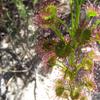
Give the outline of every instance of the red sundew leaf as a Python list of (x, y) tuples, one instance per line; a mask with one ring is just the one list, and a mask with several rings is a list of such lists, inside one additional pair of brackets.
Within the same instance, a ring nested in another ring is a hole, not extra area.
[(35, 50), (37, 54), (40, 58), (42, 60), (43, 68), (44, 72), (47, 73), (48, 72), (50, 67), (49, 66), (49, 62), (47, 62), (51, 59), (49, 58), (56, 57), (55, 51), (54, 53), (52, 50), (48, 51), (43, 48), (43, 44), (45, 43), (45, 39), (41, 39), (41, 41), (40, 39), (35, 47), (37, 48)]
[(48, 28), (49, 24), (50, 26), (51, 21), (49, 21), (45, 20), (45, 17), (49, 16), (49, 14), (45, 12), (40, 12), (39, 14), (35, 16), (35, 21), (36, 25), (40, 26), (42, 28)]
[(96, 6), (91, 3), (92, 4), (87, 3), (85, 6), (85, 7), (87, 14), (89, 13), (90, 14), (89, 17), (93, 17), (96, 16), (96, 17), (100, 16), (100, 6)]

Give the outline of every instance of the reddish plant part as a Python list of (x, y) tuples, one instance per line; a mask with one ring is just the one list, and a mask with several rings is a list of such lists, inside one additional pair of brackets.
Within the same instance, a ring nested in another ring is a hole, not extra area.
[(100, 36), (100, 26), (99, 26), (94, 29), (93, 30), (93, 34), (96, 35), (98, 34), (99, 38)]
[[(99, 42), (100, 44), (100, 26), (98, 26), (92, 29), (92, 36), (93, 40)], [(99, 62), (100, 60), (100, 55), (98, 56), (98, 55), (94, 58), (98, 59), (99, 57)]]
[(34, 17), (36, 17), (35, 20), (36, 18), (35, 23), (35, 24), (44, 29), (48, 29), (49, 25), (53, 23), (53, 20), (48, 20), (50, 21), (46, 20), (45, 21), (45, 17), (51, 16), (49, 15), (51, 14), (43, 11), (42, 11)]
[(38, 9), (38, 13), (42, 10), (40, 9), (44, 9), (46, 6), (51, 5), (58, 5), (60, 3), (59, 0), (42, 0), (35, 5), (36, 9)]
[(49, 71), (49, 66), (50, 68), (48, 61), (51, 59), (49, 58), (55, 57), (56, 57), (56, 56), (55, 52), (51, 51), (46, 51), (43, 46), (43, 45), (45, 41), (45, 39), (40, 39), (42, 40), (39, 40), (36, 46), (36, 50), (35, 48), (36, 52), (41, 59), (43, 64), (43, 68), (46, 73)]
[[(51, 50), (50, 47), (47, 51), (44, 47), (44, 43), (49, 40), (48, 38), (43, 39), (45, 38), (39, 39), (39, 40), (36, 46), (36, 51), (38, 55), (41, 59), (43, 64), (43, 70), (47, 73), (49, 70), (49, 60), (53, 57), (55, 57), (55, 60), (60, 59), (60, 58), (63, 59), (62, 64), (63, 64), (65, 59), (69, 56), (68, 62), (64, 67), (66, 68), (63, 70), (68, 69), (65, 73), (65, 74), (68, 73), (66, 80), (65, 77), (66, 75), (64, 76), (65, 82), (74, 87), (78, 86), (76, 85), (82, 83), (84, 88), (87, 88), (87, 90), (92, 91), (96, 89), (96, 83), (94, 81), (94, 76), (92, 75), (94, 63), (93, 64), (92, 60), (93, 62), (92, 57), (89, 56), (89, 58), (85, 51), (84, 54), (84, 56), (79, 56), (79, 59), (77, 59), (77, 63), (75, 59), (76, 59), (78, 54), (81, 55), (81, 54), (80, 50), (78, 53), (76, 50), (80, 49), (86, 46), (83, 44), (89, 45), (90, 41), (91, 43), (90, 37), (91, 39), (91, 31), (95, 37), (97, 33), (100, 38), (100, 29), (99, 27), (95, 27), (92, 31), (91, 27), (93, 23), (92, 24), (91, 17), (95, 18), (94, 17), (98, 18), (100, 15), (100, 8), (99, 6), (97, 7), (92, 4), (87, 3), (84, 7), (87, 13), (90, 11), (90, 15), (86, 18), (81, 21), (80, 22), (80, 26), (77, 30), (77, 33), (79, 33), (79, 37), (78, 34), (75, 39), (79, 39), (81, 35), (81, 39), (82, 41), (79, 40), (79, 41), (82, 46), (83, 47), (79, 48), (78, 47), (78, 41), (76, 41), (75, 40), (76, 44), (74, 44), (73, 39), (71, 39), (69, 35), (64, 35), (64, 43), (62, 43), (62, 40), (60, 45), (59, 40), (60, 42), (59, 38), (57, 41), (56, 39), (56, 45), (52, 45), (53, 43), (50, 46), (56, 47), (58, 47), (54, 49), (56, 50)], [(59, 18), (62, 18), (58, 15), (61, 13), (57, 11), (56, 17), (54, 17), (55, 15), (53, 12), (54, 16), (52, 18), (51, 14), (52, 15), (51, 11), (45, 9), (50, 8), (51, 4), (53, 8), (54, 3), (50, 3), (50, 4), (47, 3), (42, 6), (44, 8), (40, 9), (39, 9), (38, 13), (35, 15), (36, 23), (40, 28), (49, 30), (48, 29), (50, 25), (54, 25), (59, 29), (59, 27), (63, 22)], [(57, 27), (56, 25), (57, 25), (56, 21), (59, 21), (54, 19), (58, 18), (59, 19), (60, 23)], [(67, 52), (67, 50), (70, 55), (65, 56)], [(74, 48), (75, 45), (75, 48), (78, 48), (78, 49), (72, 49), (72, 47)], [(49, 39), (51, 40), (53, 40), (53, 36), (52, 38)], [(80, 66), (76, 66), (76, 62), (77, 64)], [(85, 50), (88, 52), (91, 52), (87, 50)], [(60, 89), (61, 89), (65, 90), (61, 87)], [(47, 43), (46, 47), (47, 46), (49, 46)], [(86, 32), (86, 35), (82, 35), (85, 34)], [(65, 25), (61, 26), (64, 27), (64, 26)], [(66, 46), (65, 47), (65, 48), (62, 47)], [(70, 53), (71, 50), (72, 53)], [(65, 67), (69, 66), (68, 67), (68, 68)], [(80, 69), (81, 67), (82, 69), (82, 70)], [(80, 89), (79, 93), (81, 91)], [(58, 8), (56, 9), (59, 10)], [(58, 42), (59, 44), (57, 45)], [(74, 63), (75, 61), (75, 64), (72, 63)], [(76, 68), (79, 67), (78, 69)], [(72, 97), (73, 99), (73, 94)], [(59, 6), (55, 6), (57, 7)], [(93, 10), (93, 14), (92, 12)], [(69, 49), (70, 51), (68, 51)], [(74, 52), (72, 51), (74, 50)], [(59, 55), (60, 53), (60, 57)], [(78, 88), (80, 88), (79, 86)], [(59, 92), (58, 90), (57, 92)], [(71, 43), (73, 44), (70, 44)], [(60, 51), (62, 52), (59, 52)], [(66, 58), (63, 58), (64, 57)], [(67, 79), (68, 78), (70, 79)], [(59, 88), (58, 89), (59, 91)], [(62, 92), (63, 94), (63, 91)]]
[[(59, 22), (56, 18), (59, 18), (57, 19), (62, 18), (70, 13), (70, 9), (69, 9), (70, 7), (68, 5), (64, 4), (60, 5), (60, 3), (56, 0), (51, 0), (47, 2), (47, 1), (44, 2), (41, 8), (40, 4), (39, 7), (40, 8), (37, 12), (37, 13), (34, 14), (35, 16), (34, 20), (35, 18), (35, 24), (44, 29), (48, 29), (50, 25), (54, 25), (52, 24), (57, 25), (58, 25), (58, 21)], [(67, 11), (66, 10), (68, 10), (67, 12), (69, 13), (65, 14), (63, 14)], [(53, 18), (48, 19), (48, 17), (50, 17), (50, 16)], [(56, 17), (52, 17), (53, 16), (52, 15), (57, 17), (55, 18)], [(56, 13), (54, 10), (56, 9)], [(55, 8), (55, 9), (51, 9), (54, 8)], [(69, 7), (66, 7), (67, 6)], [(49, 10), (46, 10), (47, 9)]]
[(45, 19), (50, 16), (51, 16), (51, 14), (49, 10), (47, 12), (46, 9), (51, 5), (56, 7), (59, 2), (57, 1), (59, 0), (46, 0), (41, 2), (40, 2), (35, 6), (38, 7), (38, 11), (34, 14), (35, 24), (44, 29), (47, 29), (50, 24), (54, 23), (54, 19), (49, 20)]
[(91, 3), (86, 3), (88, 4), (84, 5), (86, 12), (91, 11), (97, 12), (96, 13), (96, 17), (100, 17), (100, 6), (99, 5), (97, 6)]

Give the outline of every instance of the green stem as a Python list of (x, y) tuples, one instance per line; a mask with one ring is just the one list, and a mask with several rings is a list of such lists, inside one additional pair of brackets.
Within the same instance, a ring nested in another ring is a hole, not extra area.
[(64, 23), (66, 22), (59, 18), (55, 18), (63, 25), (64, 25), (64, 26), (70, 34), (70, 32), (71, 32), (68, 27), (66, 23)]
[(74, 35), (74, 21), (75, 23), (74, 18), (72, 6), (73, 4), (70, 5), (71, 11), (71, 30), (70, 34), (72, 38)]
[(60, 39), (60, 40), (64, 41), (64, 37), (62, 33), (61, 33), (59, 29), (58, 29), (53, 25), (51, 26), (49, 26), (51, 30), (55, 32), (55, 33)]
[(80, 15), (80, 5), (78, 0), (76, 0), (76, 17), (75, 21), (76, 27), (75, 25), (75, 30), (78, 28)]

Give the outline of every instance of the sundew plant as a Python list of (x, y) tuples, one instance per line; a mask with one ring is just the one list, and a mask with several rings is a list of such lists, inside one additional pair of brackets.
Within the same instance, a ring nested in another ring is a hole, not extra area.
[[(93, 72), (94, 64), (93, 59), (95, 55), (94, 51), (91, 49), (90, 51), (82, 50), (94, 42), (100, 42), (100, 31), (96, 31), (100, 26), (100, 20), (98, 20), (100, 16), (100, 8), (95, 6), (91, 3), (86, 3), (85, 0), (69, 0), (70, 9), (69, 18), (68, 20), (70, 20), (68, 24), (66, 18), (64, 19), (63, 20), (60, 16), (59, 18), (58, 7), (60, 7), (56, 4), (48, 1), (49, 2), (48, 4), (43, 6), (43, 7), (36, 16), (36, 20), (37, 24), (41, 29), (50, 31), (50, 35), (52, 35), (51, 37), (43, 39), (42, 41), (40, 40), (38, 41), (41, 41), (42, 45), (41, 49), (45, 51), (47, 53), (48, 51), (48, 57), (42, 60), (44, 60), (46, 59), (45, 63), (47, 63), (47, 66), (52, 67), (56, 65), (56, 66), (61, 68), (63, 73), (63, 77), (55, 82), (55, 89), (56, 95), (60, 97), (65, 98), (72, 100), (87, 100), (87, 98), (84, 92), (85, 90), (89, 92), (91, 92), (95, 90), (96, 89), (96, 85), (93, 78)], [(85, 14), (83, 19), (82, 13), (82, 9), (84, 9)], [(59, 28), (61, 27), (65, 30), (66, 34), (63, 34), (63, 31)], [(92, 23), (93, 18), (94, 18), (98, 19), (93, 22), (95, 23)]]

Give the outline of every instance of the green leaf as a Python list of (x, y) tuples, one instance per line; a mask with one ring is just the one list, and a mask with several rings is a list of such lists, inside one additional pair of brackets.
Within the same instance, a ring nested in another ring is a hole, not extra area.
[(56, 45), (55, 49), (56, 55), (60, 57), (67, 57), (70, 53), (72, 50), (71, 46), (68, 44), (66, 44), (62, 41), (61, 41)]
[(80, 93), (80, 89), (76, 88), (74, 88), (71, 92), (71, 96), (72, 100), (74, 100), (75, 98), (75, 100), (79, 98)]
[(93, 80), (89, 79), (88, 77), (84, 77), (85, 86), (91, 91), (95, 88), (95, 84), (94, 84)]
[(93, 9), (91, 9), (87, 11), (87, 17), (89, 18), (97, 16), (97, 12), (92, 10)]
[(86, 1), (84, 0), (78, 0), (80, 5), (84, 3)]
[(86, 83), (86, 87), (91, 91), (93, 90), (94, 86), (94, 85), (93, 81), (89, 81)]
[(59, 96), (61, 96), (62, 95), (64, 91), (64, 87), (63, 86), (60, 86), (56, 87), (56, 88), (55, 92), (56, 90), (56, 95)]
[(56, 57), (51, 57), (48, 61), (49, 66), (52, 67), (55, 65), (56, 61)]
[(45, 10), (46, 10), (46, 12), (50, 14), (49, 16), (45, 16), (44, 19), (46, 20), (50, 20), (56, 17), (57, 15), (57, 7), (53, 5), (48, 5)]
[(91, 31), (89, 29), (85, 29), (81, 34), (80, 38), (80, 42), (83, 43), (85, 43), (89, 41), (91, 36)]
[(95, 54), (93, 50), (89, 52), (88, 55), (89, 58), (93, 59), (95, 55)]
[(74, 66), (75, 64), (75, 52), (73, 50), (73, 53), (72, 51), (68, 57), (69, 62), (70, 66)]
[(75, 0), (76, 7), (75, 10), (76, 8), (75, 15), (76, 13), (75, 18), (75, 24), (74, 22), (75, 26), (75, 29), (76, 31), (79, 26), (80, 13), (81, 6), (80, 5), (79, 0)]
[(90, 71), (91, 71), (93, 66), (93, 62), (90, 58), (84, 57), (82, 61), (82, 65), (85, 70)]

